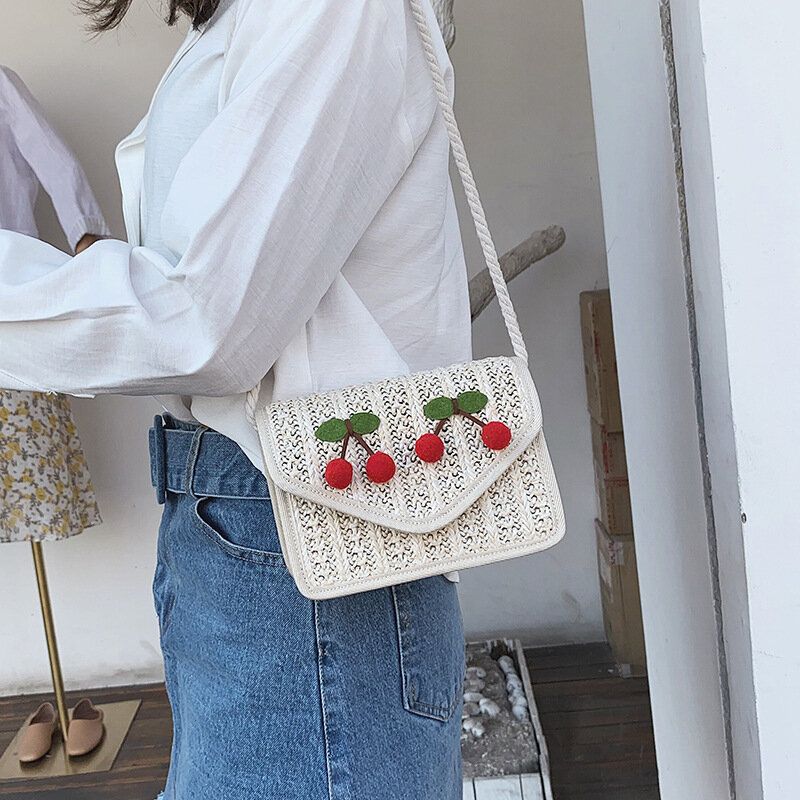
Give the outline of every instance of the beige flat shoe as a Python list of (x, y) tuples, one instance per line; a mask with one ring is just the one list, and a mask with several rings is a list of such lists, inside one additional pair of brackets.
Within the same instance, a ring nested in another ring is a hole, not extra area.
[(103, 711), (95, 707), (89, 699), (83, 699), (73, 708), (67, 739), (67, 754), (71, 757), (75, 757), (85, 755), (95, 749), (102, 740), (104, 732)]
[(41, 704), (21, 734), (18, 746), (18, 760), (22, 763), (31, 763), (40, 759), (50, 751), (54, 734), (58, 727), (57, 714), (52, 703), (48, 702)]

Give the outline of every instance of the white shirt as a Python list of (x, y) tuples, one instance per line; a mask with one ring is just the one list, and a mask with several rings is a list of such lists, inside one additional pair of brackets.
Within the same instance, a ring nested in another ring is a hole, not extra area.
[(83, 170), (70, 149), (48, 122), (41, 108), (17, 74), (0, 64), (0, 228), (18, 232), (33, 237), (39, 236), (33, 213), (40, 185), (48, 192), (69, 245), (72, 249), (85, 234), (108, 235), (109, 230)]
[[(257, 438), (246, 418), (245, 393), (267, 374), (263, 397), (280, 399), (471, 359), (471, 344), (466, 272), (448, 169), (448, 141), (415, 25), (404, 0), (227, 0), (210, 25), (189, 35), (156, 91), (151, 111), (116, 151), (128, 241), (102, 240), (74, 259), (30, 237), (0, 232), (0, 386), (86, 394), (104, 393), (178, 395), (163, 401), (171, 410), (230, 436), (263, 469)], [(450, 85), (452, 71), (443, 42), (436, 41)]]

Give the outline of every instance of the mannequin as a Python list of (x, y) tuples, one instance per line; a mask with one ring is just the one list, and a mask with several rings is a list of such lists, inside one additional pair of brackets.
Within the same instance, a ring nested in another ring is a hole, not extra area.
[[(69, 726), (43, 560), (42, 541), (70, 538), (101, 521), (84, 454), (66, 397), (32, 392), (0, 391), (0, 543), (31, 541), (58, 710), (45, 703), (34, 717), (23, 761), (35, 761), (49, 750), (51, 736), (59, 726), (66, 742)], [(67, 145), (47, 122), (44, 113), (20, 78), (10, 69), (0, 66), (0, 228), (37, 237), (34, 208), (40, 186), (48, 192), (71, 249), (79, 252), (110, 233), (85, 174)], [(75, 717), (92, 713), (83, 706)]]

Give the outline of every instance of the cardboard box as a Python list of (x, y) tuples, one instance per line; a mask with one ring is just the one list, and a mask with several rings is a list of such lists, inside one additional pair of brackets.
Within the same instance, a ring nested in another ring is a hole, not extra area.
[(607, 478), (602, 473), (602, 466), (595, 461), (595, 482), (598, 499), (598, 507), (600, 520), (610, 533), (619, 536), (632, 536), (634, 532), (630, 496), (629, 483), (627, 478)]
[(615, 659), (623, 674), (640, 675), (646, 673), (646, 657), (634, 539), (629, 536), (613, 536), (598, 519), (595, 524), (597, 533), (598, 565), (605, 632)]
[(628, 478), (625, 450), (623, 432), (611, 432), (595, 420), (591, 418), (591, 429), (593, 454), (597, 470), (606, 478)]
[(620, 403), (610, 298), (608, 290), (580, 293), (580, 309), (586, 385), (589, 411), (592, 417), (610, 432), (618, 432), (622, 430), (622, 417)]

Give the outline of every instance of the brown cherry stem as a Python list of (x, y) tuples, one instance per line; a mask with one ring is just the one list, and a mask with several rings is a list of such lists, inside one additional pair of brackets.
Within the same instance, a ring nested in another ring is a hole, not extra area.
[(346, 435), (343, 440), (341, 453), (340, 458), (345, 459), (346, 455), (347, 449), (351, 435), (349, 431)]
[(435, 435), (439, 435), (444, 427), (447, 420), (443, 419), (438, 421), (437, 425), (435, 426), (434, 433)]
[(456, 413), (468, 419), (482, 428), (487, 424), (478, 418), (471, 414), (458, 409)]
[(462, 416), (468, 419), (483, 429), (486, 423), (473, 415), (461, 409), (459, 406), (457, 398), (451, 398), (454, 414)]
[(348, 434), (348, 438), (352, 436), (364, 449), (370, 456), (374, 454), (374, 450), (369, 446), (362, 436), (353, 430), (351, 422), (347, 419), (346, 424)]

